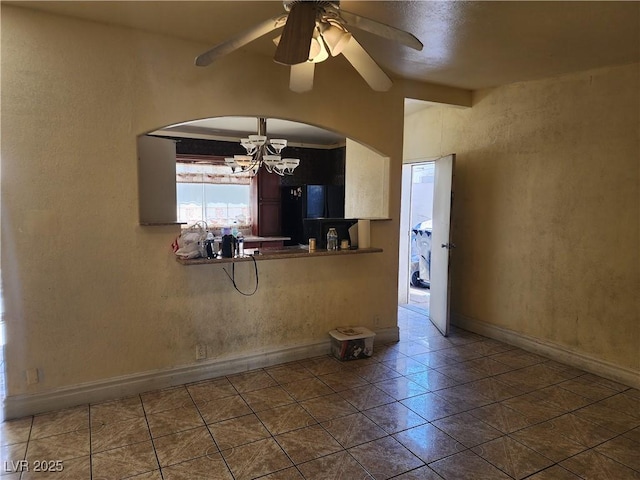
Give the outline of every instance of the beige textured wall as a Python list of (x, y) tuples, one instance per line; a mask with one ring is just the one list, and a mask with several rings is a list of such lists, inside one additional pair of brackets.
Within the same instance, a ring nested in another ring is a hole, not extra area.
[(345, 218), (389, 218), (389, 197), (388, 192), (390, 159), (351, 139), (347, 139), (346, 143), (345, 164)]
[(640, 265), (640, 225), (639, 64), (633, 64), (538, 81), (521, 83), (475, 93), (472, 110), (432, 107), (412, 115), (406, 121), (404, 161), (457, 153), (454, 212), (454, 241), (458, 246), (452, 257), (452, 312), (564, 347), (568, 350), (630, 370), (640, 370), (640, 323), (639, 319)]
[[(399, 204), (403, 97), (398, 93), (381, 94), (371, 91), (356, 73), (336, 62), (318, 68), (313, 92), (301, 95), (288, 91), (288, 70), (266, 58), (256, 58), (240, 50), (207, 69), (195, 68), (192, 61), (209, 46), (2, 5), (2, 275), (5, 299), (7, 387), (9, 395), (49, 392), (59, 388), (195, 363), (195, 343), (205, 343), (212, 358), (224, 358), (327, 339), (327, 332), (339, 324), (360, 324), (376, 329), (395, 327), (397, 266), (397, 220), (372, 224), (372, 245), (384, 248), (384, 253), (336, 259), (306, 259), (259, 262), (260, 288), (255, 296), (246, 298), (236, 293), (220, 266), (181, 267), (174, 259), (169, 246), (178, 232), (178, 227), (139, 227), (137, 207), (136, 136), (169, 124), (211, 116), (256, 115), (296, 120), (335, 130), (389, 156), (393, 167), (389, 184), (391, 217), (398, 218)], [(240, 287), (246, 290), (253, 286), (252, 269), (246, 264), (236, 269)], [(40, 368), (40, 384), (27, 386), (25, 369)], [(439, 98), (447, 98), (447, 88), (433, 89)], [(453, 98), (464, 98), (464, 92), (452, 89)], [(340, 88), (336, 88), (335, 75), (340, 76)]]

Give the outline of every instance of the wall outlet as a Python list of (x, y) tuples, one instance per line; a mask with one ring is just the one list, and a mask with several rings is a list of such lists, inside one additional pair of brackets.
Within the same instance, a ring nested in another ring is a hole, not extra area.
[(33, 385), (38, 383), (39, 381), (39, 373), (37, 368), (32, 368), (27, 370), (26, 371), (26, 375), (27, 385)]
[(196, 360), (203, 360), (207, 358), (206, 344), (197, 344), (196, 347)]
[(374, 315), (373, 320), (373, 324), (376, 328), (377, 327), (380, 325), (380, 316), (378, 315)]

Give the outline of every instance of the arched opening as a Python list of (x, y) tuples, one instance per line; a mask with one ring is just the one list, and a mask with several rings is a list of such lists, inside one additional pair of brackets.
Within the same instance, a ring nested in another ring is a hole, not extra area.
[[(142, 224), (174, 223), (190, 224), (203, 220), (215, 229), (233, 225), (246, 235), (286, 237), (285, 245), (307, 243), (301, 219), (308, 218), (383, 217), (388, 216), (388, 160), (367, 147), (327, 129), (304, 123), (276, 118), (240, 116), (227, 116), (200, 119), (166, 126), (143, 135), (139, 141), (140, 220)], [(295, 168), (278, 171), (266, 162), (272, 158), (295, 159)], [(263, 151), (247, 145), (247, 139), (262, 134)], [(287, 144), (283, 149), (274, 150), (273, 142)], [(234, 163), (234, 158), (245, 161), (245, 166)], [(167, 148), (155, 147), (163, 142)]]

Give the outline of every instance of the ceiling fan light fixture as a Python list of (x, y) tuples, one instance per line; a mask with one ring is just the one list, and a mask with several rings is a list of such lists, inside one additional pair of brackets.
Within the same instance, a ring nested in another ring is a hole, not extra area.
[(314, 35), (311, 41), (309, 56), (309, 61), (315, 63), (321, 63), (329, 58), (329, 51), (327, 46), (318, 29), (316, 28)]
[(321, 53), (321, 47), (320, 43), (317, 38), (316, 39), (315, 37), (311, 39), (309, 53), (308, 59), (309, 61), (313, 61), (313, 59)]
[(391, 86), (391, 80), (362, 47), (357, 40), (346, 28), (352, 26), (369, 33), (401, 44), (419, 51), (423, 49), (423, 43), (411, 33), (360, 15), (348, 12), (341, 9), (339, 0), (283, 0), (283, 6), (287, 13), (270, 18), (253, 27), (230, 38), (198, 56), (195, 62), (198, 66), (210, 65), (214, 61), (279, 28), (283, 28), (281, 35), (273, 40), (277, 46), (274, 58), (275, 62), (290, 67), (289, 89), (298, 93), (306, 92), (312, 89), (314, 66), (332, 56), (343, 55), (375, 91), (387, 91)]
[(351, 39), (352, 35), (347, 31), (339, 27), (328, 22), (323, 22), (321, 25), (321, 35), (326, 44), (331, 55), (335, 57), (341, 53)]

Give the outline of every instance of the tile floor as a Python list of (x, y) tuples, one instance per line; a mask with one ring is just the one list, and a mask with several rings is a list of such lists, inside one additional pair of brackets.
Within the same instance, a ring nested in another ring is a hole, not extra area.
[[(341, 363), (328, 356), (290, 363), (104, 403), (84, 406), (6, 422), (1, 425), (2, 480), (17, 479), (221, 479), (388, 479), (568, 479), (640, 479), (640, 391), (456, 328), (448, 338), (441, 337), (424, 317), (402, 307), (399, 311), (401, 342), (388, 345), (376, 345), (373, 358)], [(62, 472), (34, 473), (36, 462), (45, 460), (53, 470), (63, 466)], [(24, 459), (31, 470), (12, 474)]]
[(428, 289), (417, 288), (410, 285), (409, 290), (409, 303), (406, 307), (410, 309), (419, 313), (428, 314), (430, 303), (430, 290)]

